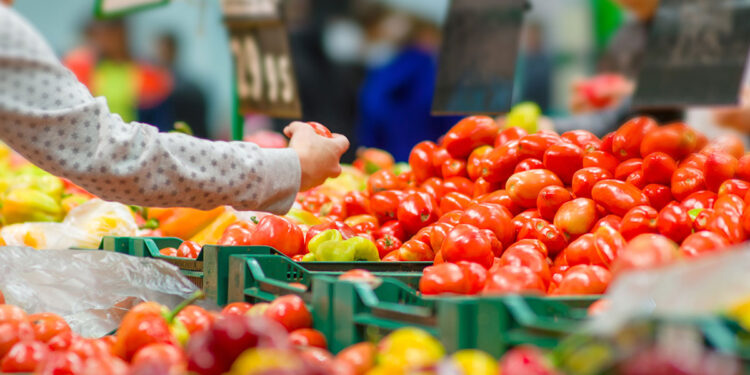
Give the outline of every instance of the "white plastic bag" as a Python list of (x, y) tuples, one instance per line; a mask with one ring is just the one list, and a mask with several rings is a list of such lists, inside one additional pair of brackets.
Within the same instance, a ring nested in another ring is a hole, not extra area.
[(99, 337), (116, 329), (128, 309), (141, 301), (156, 301), (172, 308), (193, 293), (197, 288), (180, 273), (179, 269), (165, 262), (150, 258), (139, 258), (113, 252), (92, 250), (47, 250), (37, 251), (30, 248), (16, 247), (0, 247), (0, 290), (4, 293), (7, 303), (17, 305), (29, 313), (51, 312), (62, 316), (76, 333), (88, 337)]

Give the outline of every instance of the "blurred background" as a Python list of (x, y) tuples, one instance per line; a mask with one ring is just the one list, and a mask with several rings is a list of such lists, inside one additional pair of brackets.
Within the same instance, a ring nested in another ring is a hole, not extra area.
[[(400, 160), (405, 160), (412, 145), (421, 140), (437, 138), (455, 122), (455, 118), (436, 118), (429, 115), (436, 70), (435, 57), (439, 48), (441, 27), (449, 5), (449, 0), (287, 0), (285, 4), (290, 39), (305, 120), (321, 122), (333, 130), (348, 135), (354, 146), (345, 159), (350, 161), (358, 145), (386, 148)], [(107, 97), (110, 107), (127, 119), (150, 123), (168, 131), (175, 121), (186, 121), (198, 136), (229, 140), (231, 132), (231, 64), (226, 32), (221, 20), (219, 0), (175, 0), (169, 5), (129, 16), (121, 20), (104, 22), (91, 20), (94, 0), (66, 0), (62, 1), (17, 1), (14, 7), (39, 29), (57, 52), (94, 94)], [(630, 75), (628, 56), (606, 57), (608, 48), (621, 32), (638, 21), (637, 15), (622, 10), (614, 0), (532, 0), (532, 10), (526, 15), (517, 67), (514, 101), (534, 101), (548, 116), (564, 116), (581, 110), (575, 106), (575, 86), (577, 81), (601, 71), (615, 70)], [(288, 120), (256, 116), (245, 117), (245, 135), (266, 129), (279, 131)], [(634, 37), (625, 38), (631, 45), (639, 42), (637, 29)]]

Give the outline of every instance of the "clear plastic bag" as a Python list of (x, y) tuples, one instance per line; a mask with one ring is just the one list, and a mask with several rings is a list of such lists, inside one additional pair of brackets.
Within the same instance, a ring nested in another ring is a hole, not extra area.
[(172, 308), (197, 290), (195, 286), (181, 274), (178, 268), (165, 262), (149, 258), (140, 258), (107, 251), (81, 250), (44, 250), (40, 251), (22, 247), (0, 247), (0, 288), (8, 303), (19, 306), (29, 313), (50, 312), (58, 314), (65, 318), (75, 332), (86, 337), (99, 337), (116, 329), (125, 313), (133, 306), (143, 301), (155, 301)]

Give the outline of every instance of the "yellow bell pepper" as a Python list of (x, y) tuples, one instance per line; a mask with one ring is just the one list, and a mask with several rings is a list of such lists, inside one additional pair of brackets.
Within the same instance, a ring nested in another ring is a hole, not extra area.
[(233, 210), (227, 210), (218, 217), (211, 223), (195, 235), (189, 240), (197, 243), (202, 246), (209, 244), (217, 244), (227, 227), (236, 222), (238, 218)]
[(445, 349), (439, 341), (426, 332), (417, 328), (408, 327), (394, 331), (381, 341), (380, 346), (380, 351), (378, 355), (378, 365), (386, 368), (407, 369), (411, 369), (427, 367), (435, 364), (443, 358), (445, 354)]
[(236, 359), (228, 375), (258, 375), (274, 373), (274, 370), (285, 373), (303, 373), (305, 368), (298, 354), (292, 351), (287, 351), (282, 349), (270, 348), (253, 348), (245, 351)]
[(316, 225), (321, 223), (320, 219), (310, 212), (303, 210), (291, 208), (285, 217), (290, 219), (299, 225), (304, 225), (311, 226)]
[(59, 201), (62, 197), (64, 189), (64, 184), (61, 179), (51, 175), (37, 175), (26, 174), (17, 176), (11, 179), (7, 190), (27, 189), (31, 189), (39, 191)]
[(2, 201), (2, 215), (6, 224), (10, 224), (28, 222), (53, 222), (62, 220), (64, 213), (63, 209), (58, 201), (46, 194), (37, 190), (29, 189), (17, 189), (9, 192)]

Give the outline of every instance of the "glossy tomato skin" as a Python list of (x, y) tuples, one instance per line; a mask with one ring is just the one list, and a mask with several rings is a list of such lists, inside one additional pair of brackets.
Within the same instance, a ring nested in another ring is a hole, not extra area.
[(525, 239), (535, 239), (544, 243), (552, 257), (564, 249), (567, 245), (567, 239), (560, 229), (541, 218), (535, 218), (530, 220), (528, 225), (524, 225), (519, 231), (517, 237), (518, 240)]
[(596, 203), (601, 205), (610, 212), (620, 216), (624, 215), (627, 211), (636, 206), (649, 204), (648, 199), (638, 188), (628, 183), (617, 180), (603, 180), (596, 183), (593, 188), (591, 194), (592, 198)]
[(177, 248), (177, 256), (187, 258), (193, 259), (197, 259), (200, 253), (202, 248), (198, 243), (191, 241), (185, 241)]
[(512, 217), (511, 213), (504, 207), (500, 205), (491, 203), (478, 203), (467, 208), (464, 212), (460, 220), (460, 224), (469, 224), (481, 229), (487, 229), (491, 230), (502, 244), (512, 244), (514, 237), (514, 231), (511, 223)]
[(467, 158), (474, 149), (480, 146), (493, 144), (500, 129), (492, 118), (485, 116), (470, 116), (461, 120), (448, 131), (443, 140), (443, 145), (453, 158)]
[(611, 274), (606, 268), (596, 265), (589, 265), (579, 264), (568, 269), (560, 282), (551, 294), (556, 295), (594, 295), (603, 294), (606, 290), (612, 278)]
[(439, 222), (432, 225), (432, 229), (430, 232), (430, 239), (429, 243), (434, 252), (437, 253), (441, 250), (443, 242), (448, 234), (456, 225), (444, 222)]
[(603, 151), (596, 150), (592, 151), (589, 151), (584, 154), (582, 161), (582, 168), (593, 167), (598, 167), (608, 171), (609, 173), (614, 174), (616, 169), (619, 164), (619, 160), (612, 155)]
[(744, 143), (738, 137), (732, 134), (724, 134), (717, 137), (710, 142), (706, 144), (704, 148), (699, 151), (702, 153), (710, 153), (716, 151), (724, 152), (732, 156), (737, 159), (741, 158), (745, 154)]
[(705, 166), (705, 163), (708, 157), (704, 154), (700, 153), (693, 153), (689, 155), (678, 164), (678, 168), (694, 168), (703, 171)]
[(601, 141), (597, 136), (590, 132), (585, 130), (573, 130), (561, 134), (560, 138), (565, 141), (567, 141), (579, 147), (587, 152), (595, 150), (599, 148)]
[(619, 229), (622, 235), (627, 241), (639, 235), (645, 233), (658, 233), (657, 220), (660, 213), (651, 206), (642, 205), (631, 208), (623, 217)]
[(298, 295), (287, 295), (276, 298), (272, 301), (264, 313), (265, 317), (281, 323), (288, 332), (303, 328), (310, 328), (312, 325), (312, 317), (303, 300)]
[(514, 172), (516, 166), (520, 160), (518, 152), (519, 145), (519, 141), (511, 141), (501, 146), (497, 147), (486, 153), (481, 161), (481, 177), (490, 182), (504, 184), (507, 180)]
[[(252, 222), (240, 221), (232, 224), (227, 227), (217, 245), (226, 246), (245, 246), (250, 245), (251, 238), (253, 233), (256, 229), (256, 224)], [(173, 255), (163, 253), (163, 255), (172, 256), (177, 256), (177, 251), (175, 248)]]
[(664, 185), (654, 184), (647, 184), (642, 190), (648, 199), (652, 207), (658, 210), (660, 210), (670, 202), (674, 200), (670, 188)]
[(685, 208), (678, 203), (672, 202), (662, 209), (659, 213), (657, 220), (657, 226), (660, 233), (678, 243), (679, 243), (692, 233), (692, 222)]
[(397, 210), (404, 196), (403, 192), (396, 190), (388, 190), (377, 193), (370, 198), (371, 212), (377, 218), (380, 223), (384, 223), (396, 219)]
[(677, 200), (681, 201), (694, 192), (707, 189), (704, 175), (702, 171), (692, 168), (678, 168), (672, 176), (671, 183), (671, 188), (672, 194)]
[(695, 217), (693, 220), (693, 231), (696, 232), (701, 231), (708, 230), (708, 224), (714, 213), (714, 209), (701, 209), (699, 213)]
[(719, 251), (729, 246), (729, 243), (727, 239), (720, 235), (709, 231), (699, 231), (689, 235), (682, 243), (680, 246), (680, 252), (687, 257), (697, 257)]
[[(436, 144), (430, 141), (423, 141), (413, 147), (409, 157), (409, 161), (408, 161), (417, 183), (421, 183), (428, 178), (436, 176), (438, 171), (433, 164), (433, 154), (439, 148)], [(389, 190), (387, 188), (383, 190)]]
[(523, 245), (519, 246), (511, 245), (502, 255), (497, 265), (497, 267), (509, 266), (526, 267), (530, 269), (540, 277), (544, 281), (545, 286), (549, 284), (551, 278), (551, 274), (548, 262), (546, 256), (539, 251), (532, 247)]
[(469, 196), (456, 192), (452, 192), (445, 195), (440, 201), (440, 212), (448, 212), (456, 210), (464, 210), (471, 204), (472, 200)]
[(665, 185), (670, 183), (672, 175), (677, 168), (677, 163), (672, 157), (665, 153), (661, 152), (655, 152), (645, 156), (642, 163), (643, 176), (647, 184), (648, 183), (661, 184)]
[(512, 215), (516, 215), (522, 211), (522, 208), (513, 202), (513, 201), (505, 190), (497, 190), (490, 193), (477, 198), (480, 203), (493, 203), (498, 204), (505, 207)]
[(419, 190), (429, 194), (436, 202), (439, 201), (446, 192), (444, 188), (443, 180), (437, 177), (430, 177), (421, 184)]
[(543, 219), (550, 221), (554, 220), (555, 215), (560, 207), (565, 203), (573, 199), (572, 195), (568, 190), (563, 187), (555, 185), (551, 185), (544, 188), (540, 191), (537, 197), (536, 206)]
[(648, 132), (657, 128), (657, 123), (653, 119), (646, 117), (637, 117), (628, 121), (619, 128), (614, 134), (612, 141), (612, 154), (623, 160), (640, 157), (643, 153), (641, 151), (641, 143)]
[(33, 373), (37, 367), (48, 358), (50, 350), (44, 343), (37, 341), (19, 342), (12, 347), (0, 363), (0, 370), (4, 373)]
[(442, 245), (441, 254), (446, 262), (450, 262), (467, 261), (477, 263), (488, 269), (493, 265), (495, 254), (502, 253), (502, 246), (492, 231), (480, 229), (468, 224), (459, 224), (449, 232)]
[(332, 138), (333, 136), (331, 132), (328, 128), (321, 124), (317, 122), (307, 122), (307, 124), (313, 128), (316, 134), (328, 138)]
[(750, 182), (750, 153), (745, 155), (741, 156), (738, 160), (737, 168), (735, 173), (737, 178)]
[(708, 230), (721, 235), (727, 239), (732, 244), (737, 244), (743, 242), (746, 238), (746, 234), (743, 227), (741, 214), (730, 211), (728, 212), (714, 211), (713, 215), (708, 219), (707, 228)]
[(719, 195), (733, 194), (741, 197), (745, 197), (750, 189), (750, 183), (746, 181), (739, 179), (733, 178), (735, 179), (729, 179), (723, 182), (720, 186), (718, 190)]
[(513, 173), (517, 173), (529, 170), (536, 169), (544, 169), (544, 165), (543, 162), (537, 159), (530, 158), (522, 161), (517, 164), (515, 169)]
[(33, 325), (34, 335), (36, 340), (45, 343), (49, 342), (53, 337), (66, 332), (71, 332), (71, 329), (65, 320), (58, 315), (51, 313), (39, 313), (35, 314), (28, 315), (28, 320)]
[(616, 275), (625, 271), (635, 269), (646, 269), (669, 264), (678, 259), (679, 254), (677, 245), (672, 241), (666, 237), (658, 234), (641, 234), (630, 241), (620, 253), (616, 261), (612, 266), (613, 275)]
[(327, 342), (324, 336), (321, 332), (314, 329), (308, 328), (301, 328), (291, 332), (289, 336), (289, 340), (293, 345), (298, 346), (311, 347), (315, 347), (323, 349), (327, 349)]
[(442, 168), (445, 161), (452, 159), (451, 156), (444, 147), (439, 147), (434, 150), (431, 160), (433, 167), (438, 174), (438, 177), (442, 177)]
[(642, 159), (638, 158), (632, 158), (634, 159), (629, 159), (622, 162), (615, 168), (614, 178), (622, 181), (626, 180), (629, 176), (637, 171), (641, 171), (643, 163)]
[(688, 210), (697, 209), (713, 208), (715, 202), (718, 197), (716, 193), (706, 190), (701, 190), (693, 193), (686, 197), (681, 203), (683, 207)]
[(703, 171), (705, 178), (707, 188), (712, 191), (717, 192), (721, 184), (725, 181), (734, 177), (738, 163), (736, 158), (722, 151), (715, 151), (707, 154), (707, 159), (705, 163)]
[[(443, 185), (443, 194), (447, 194), (453, 192), (458, 192), (463, 194), (469, 196), (473, 194), (475, 190), (475, 183), (467, 178), (458, 176), (453, 176), (455, 177), (450, 177), (444, 180)], [(492, 191), (496, 190), (496, 186), (491, 184), (490, 183), (489, 187)]]
[(403, 183), (392, 171), (388, 170), (382, 169), (369, 176), (367, 182), (367, 187), (370, 197), (379, 192), (389, 190), (399, 190), (404, 187)]
[(640, 149), (641, 155), (648, 155), (654, 152), (663, 152), (669, 155), (676, 160), (680, 160), (691, 153), (696, 151), (698, 144), (699, 138), (697, 134), (693, 129), (682, 123), (674, 123), (672, 124), (656, 128), (647, 133), (640, 145)]
[(513, 226), (516, 237), (520, 233), (521, 229), (527, 226), (531, 225), (531, 219), (536, 218), (541, 218), (539, 211), (535, 209), (528, 209), (520, 213), (513, 218), (511, 222)]
[(519, 161), (528, 158), (534, 158), (539, 160), (543, 160), (545, 151), (551, 146), (561, 142), (561, 139), (557, 135), (545, 132), (539, 132), (522, 137), (518, 142), (518, 153)]
[(644, 179), (642, 170), (636, 170), (625, 179), (626, 182), (640, 189), (644, 188), (646, 184), (646, 183), (645, 179)]
[(429, 266), (425, 268), (419, 282), (419, 289), (422, 294), (427, 295), (436, 295), (449, 293), (452, 294), (468, 294), (469, 287), (468, 282), (464, 276), (462, 269), (456, 263), (444, 263), (434, 266)]
[(466, 168), (467, 164), (465, 161), (456, 159), (449, 159), (444, 161), (441, 167), (441, 170), (443, 178), (457, 177), (468, 177)]
[(300, 227), (290, 221), (289, 219), (274, 215), (269, 215), (262, 218), (258, 224), (256, 231), (252, 235), (250, 239), (250, 244), (257, 246), (270, 246), (290, 257), (304, 253), (305, 249), (304, 235)]
[(592, 200), (587, 198), (577, 198), (563, 204), (554, 216), (554, 225), (561, 230), (567, 239), (575, 238), (586, 233), (591, 229), (598, 219), (596, 207), (596, 203)]
[(459, 261), (457, 264), (461, 269), (464, 275), (464, 279), (468, 280), (468, 294), (476, 294), (482, 291), (486, 283), (488, 272), (484, 267), (476, 263), (463, 261)]
[(395, 237), (390, 235), (386, 235), (377, 239), (375, 242), (380, 258), (384, 257), (390, 252), (398, 250), (402, 245), (402, 241)]
[(467, 161), (466, 168), (467, 174), (469, 178), (473, 181), (482, 176), (482, 161), (486, 155), (488, 153), (494, 149), (490, 146), (481, 146), (472, 151)]
[(551, 146), (545, 151), (543, 159), (544, 167), (557, 175), (562, 180), (564, 184), (569, 185), (572, 180), (573, 174), (578, 170), (582, 168), (583, 150), (574, 144), (565, 142), (561, 142)]
[(377, 237), (382, 237), (388, 235), (390, 235), (404, 242), (407, 238), (405, 231), (402, 224), (398, 220), (393, 220), (385, 223), (381, 226), (377, 233)]
[(743, 199), (736, 195), (732, 194), (726, 194), (718, 197), (714, 203), (713, 207), (714, 211), (719, 212), (727, 212), (731, 211), (741, 216), (743, 214), (745, 206)]
[(587, 167), (589, 168), (584, 168), (576, 172), (573, 177), (572, 184), (572, 192), (576, 197), (591, 198), (591, 192), (595, 184), (600, 181), (612, 178), (612, 174), (602, 168), (594, 167)]
[(587, 233), (574, 240), (564, 249), (563, 253), (567, 264), (571, 266), (580, 264), (599, 265), (605, 266), (606, 262), (601, 257), (599, 253), (597, 252), (593, 233)]
[(347, 216), (352, 216), (364, 214), (373, 214), (370, 210), (370, 199), (366, 196), (364, 192), (358, 191), (352, 191), (347, 193), (344, 197), (344, 205)]
[(598, 150), (606, 152), (612, 154), (613, 150), (612, 152), (613, 139), (615, 135), (615, 132), (611, 132), (602, 137)]
[(434, 222), (438, 219), (437, 205), (432, 197), (426, 193), (420, 192), (411, 192), (404, 197), (397, 211), (397, 218), (402, 224), (407, 235), (415, 234), (420, 229)]
[(529, 134), (527, 131), (521, 128), (517, 127), (507, 127), (499, 132), (495, 140), (494, 144), (495, 148), (501, 146), (513, 140), (517, 140)]
[(534, 207), (540, 191), (547, 186), (563, 186), (562, 181), (550, 170), (533, 170), (517, 173), (511, 176), (506, 183), (506, 190), (513, 201), (521, 207)]
[(605, 216), (595, 223), (591, 230), (591, 233), (595, 233), (601, 226), (608, 226), (614, 230), (619, 231), (621, 227), (622, 218), (616, 215), (609, 215)]
[(435, 255), (429, 243), (414, 239), (405, 241), (398, 251), (398, 259), (401, 261), (431, 261), (434, 259)]
[(546, 290), (544, 282), (541, 277), (528, 267), (507, 265), (494, 270), (488, 276), (486, 284), (483, 293), (488, 295), (501, 294), (544, 294)]

